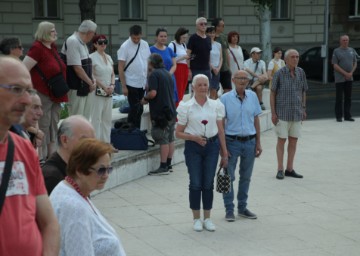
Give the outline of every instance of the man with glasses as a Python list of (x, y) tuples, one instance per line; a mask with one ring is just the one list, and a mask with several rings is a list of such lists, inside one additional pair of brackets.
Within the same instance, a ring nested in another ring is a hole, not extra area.
[(203, 74), (207, 76), (209, 80), (211, 79), (210, 66), (210, 52), (212, 48), (211, 43), (211, 39), (206, 35), (207, 21), (205, 17), (201, 17), (196, 20), (196, 33), (192, 34), (189, 39), (187, 47), (187, 53), (190, 58), (189, 65), (190, 77), (194, 77), (198, 74)]
[(226, 212), (225, 219), (230, 222), (235, 221), (234, 208), (235, 206), (233, 202), (234, 198), (234, 188), (233, 183), (235, 180), (235, 171), (238, 160), (240, 156), (239, 171), (240, 178), (237, 195), (237, 202), (238, 200), (237, 211), (238, 215), (245, 218), (256, 219), (256, 215), (247, 209), (247, 202), (249, 187), (255, 160), (255, 157), (259, 157), (262, 152), (260, 140), (260, 126), (259, 115), (262, 113), (256, 95), (252, 90), (245, 90), (249, 82), (248, 73), (242, 70), (234, 72), (232, 80), (235, 85), (235, 89), (221, 96), (220, 100), (225, 105), (225, 132), (226, 144), (229, 155), (228, 164), (228, 171), (231, 177), (231, 191), (223, 195), (224, 204)]
[(72, 151), (75, 146), (81, 139), (86, 138), (95, 138), (95, 131), (91, 124), (87, 119), (80, 115), (73, 115), (63, 120), (58, 130), (57, 137), (57, 143), (58, 147), (57, 151), (52, 154), (46, 161), (42, 167), (46, 188), (49, 195), (58, 183), (64, 179), (66, 175), (66, 168)]
[[(20, 61), (10, 57), (0, 57), (0, 100), (1, 104), (0, 113), (0, 163), (1, 187), (7, 184), (7, 189), (4, 190), (1, 197), (2, 206), (0, 214), (0, 249), (1, 255), (22, 255), (27, 256), (54, 255), (58, 255), (60, 243), (60, 232), (58, 223), (46, 192), (37, 154), (30, 142), (13, 133), (8, 131), (11, 125), (19, 123), (26, 109), (31, 103), (31, 99), (30, 95), (34, 93), (31, 80), (30, 73)], [(6, 181), (4, 173), (7, 173), (6, 163), (12, 163), (9, 169), (9, 179)], [(14, 153), (12, 158), (6, 159), (11, 149), (10, 145), (14, 145)]]

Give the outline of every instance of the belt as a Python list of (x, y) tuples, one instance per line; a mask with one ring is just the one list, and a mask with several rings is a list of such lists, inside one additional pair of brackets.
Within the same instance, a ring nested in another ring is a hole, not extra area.
[(216, 134), (215, 136), (208, 138), (206, 138), (208, 142), (214, 142), (218, 139), (218, 135)]
[(256, 137), (256, 134), (252, 135), (246, 136), (243, 137), (241, 136), (231, 135), (226, 135), (226, 137), (236, 140), (243, 142), (250, 140)]

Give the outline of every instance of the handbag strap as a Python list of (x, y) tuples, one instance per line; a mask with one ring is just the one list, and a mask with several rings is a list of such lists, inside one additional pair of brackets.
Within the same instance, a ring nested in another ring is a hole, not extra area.
[(124, 73), (132, 62), (133, 62), (137, 55), (140, 47), (140, 42), (139, 42), (137, 50), (134, 56), (125, 67), (124, 69)]
[(10, 135), (10, 133), (8, 133), (8, 144), (6, 160), (2, 176), (0, 188), (0, 215), (2, 210), (2, 209), (5, 199), (6, 192), (8, 187), (8, 184), (10, 179), (13, 162), (14, 154), (14, 143)]
[(234, 54), (230, 48), (229, 49), (229, 50), (236, 64), (237, 64), (238, 70), (240, 70), (240, 68), (237, 60)]
[[(36, 64), (34, 68), (35, 68), (35, 69), (39, 74), (43, 81), (44, 80), (48, 85), (49, 81), (46, 77), (45, 75), (40, 68), (38, 64)], [(57, 56), (54, 52), (52, 48), (51, 47), (51, 51), (54, 56), (55, 59), (59, 65), (60, 69), (61, 74), (62, 72), (62, 66), (60, 62), (60, 61)], [(66, 46), (66, 42), (65, 40), (65, 44)]]

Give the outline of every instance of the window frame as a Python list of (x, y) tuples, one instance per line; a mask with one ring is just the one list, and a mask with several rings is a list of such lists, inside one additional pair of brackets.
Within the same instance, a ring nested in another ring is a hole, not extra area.
[[(144, 2), (143, 0), (139, 0), (140, 9), (140, 13), (139, 17), (132, 17), (133, 15), (133, 9), (132, 9), (133, 4), (133, 0), (121, 0), (119, 1), (120, 7), (120, 13), (119, 11), (120, 16), (120, 20), (125, 21), (135, 21), (144, 20)], [(128, 17), (122, 17), (122, 1), (127, 1), (127, 6), (129, 6), (127, 11), (126, 11), (128, 15), (126, 16)]]
[[(360, 0), (349, 0), (349, 18), (360, 18)], [(354, 9), (353, 7), (354, 12), (352, 14), (351, 12), (352, 8), (350, 7), (352, 7), (352, 3), (350, 2), (354, 1)]]
[[(290, 0), (286, 0), (287, 2), (287, 16), (285, 17), (281, 17), (282, 13), (282, 0), (275, 0), (276, 3), (274, 3), (271, 9), (271, 20), (290, 20), (291, 18), (291, 8), (292, 1)], [(276, 17), (273, 17), (273, 8), (274, 8), (277, 7), (275, 11)]]
[[(37, 19), (50, 19), (52, 20), (61, 18), (61, 5), (60, 1), (62, 0), (34, 0), (33, 2), (34, 18)], [(55, 3), (56, 9), (56, 16), (49, 16), (49, 12), (48, 5), (49, 2), (53, 2), (56, 1), (56, 5)], [(40, 6), (40, 2), (42, 2), (43, 6), (43, 15), (38, 15), (37, 13), (36, 6)]]
[[(204, 17), (209, 21), (211, 21), (216, 18), (220, 16), (219, 14), (220, 6), (220, 0), (198, 0), (197, 5), (198, 5), (197, 10), (198, 17)], [(209, 11), (211, 7), (210, 6), (210, 1), (215, 1), (214, 17), (210, 17), (209, 14), (209, 13), (213, 13)], [(205, 11), (204, 9), (202, 14), (202, 10), (200, 10), (200, 6), (202, 6), (203, 4)], [(206, 15), (207, 14), (209, 15)]]

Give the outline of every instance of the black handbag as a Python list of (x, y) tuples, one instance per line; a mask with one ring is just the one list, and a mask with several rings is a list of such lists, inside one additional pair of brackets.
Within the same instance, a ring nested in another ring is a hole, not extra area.
[(155, 145), (155, 143), (153, 140), (149, 140), (146, 136), (147, 130), (141, 130), (138, 128), (127, 128), (122, 127), (118, 128), (113, 128), (111, 131), (111, 143), (116, 149), (121, 150), (147, 150), (150, 143), (150, 147)]
[(8, 135), (8, 146), (6, 160), (5, 165), (3, 171), (0, 188), (0, 216), (1, 214), (2, 208), (5, 201), (7, 188), (8, 188), (9, 179), (10, 179), (13, 162), (14, 152), (14, 143), (9, 133)]
[(231, 189), (231, 178), (229, 174), (228, 173), (227, 168), (220, 167), (217, 173), (217, 179), (216, 177), (217, 182), (216, 187), (216, 191), (220, 193), (229, 193)]

